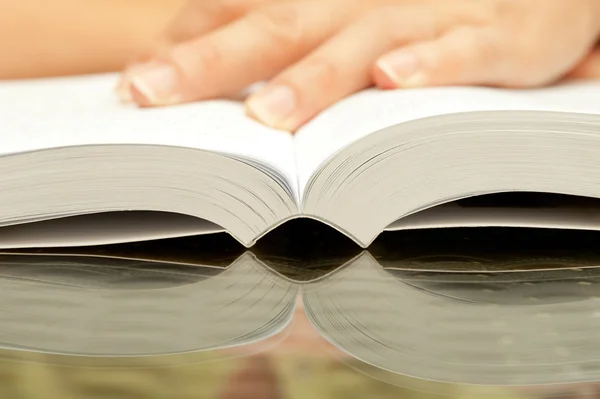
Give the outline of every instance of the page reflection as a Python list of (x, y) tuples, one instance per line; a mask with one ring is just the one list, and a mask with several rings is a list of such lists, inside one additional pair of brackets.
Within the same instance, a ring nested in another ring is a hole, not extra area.
[(310, 319), (320, 332), (338, 347), (367, 363), (392, 372), (429, 380), (457, 383), (495, 385), (527, 385), (595, 381), (600, 372), (600, 348), (596, 335), (600, 325), (600, 282), (598, 269), (487, 274), (437, 273), (412, 274), (383, 269), (369, 253), (364, 253), (330, 276), (303, 287), (305, 305)]
[(215, 349), (251, 343), (278, 333), (289, 323), (294, 311), (297, 285), (280, 277), (268, 270), (249, 252), (237, 257), (227, 268), (98, 257), (66, 256), (0, 255), (0, 341), (4, 346), (28, 350), (84, 356), (139, 356), (162, 355)]
[(431, 398), (438, 397), (466, 398), (593, 397), (597, 387), (586, 382), (600, 379), (600, 351), (595, 334), (600, 322), (600, 268), (508, 272), (504, 273), (419, 272), (379, 255), (377, 259), (366, 251), (347, 262), (338, 258), (327, 268), (322, 264), (297, 280), (301, 268), (285, 265), (244, 252), (225, 266), (193, 264), (186, 262), (161, 263), (147, 260), (76, 256), (0, 255), (0, 342), (5, 346), (0, 359), (1, 397), (33, 397), (10, 391), (35, 389), (23, 386), (24, 377), (39, 381), (42, 388), (79, 392), (75, 397), (86, 398), (112, 384), (115, 391), (133, 389), (140, 378), (158, 397), (255, 398), (339, 398), (367, 397), (378, 391), (381, 397)]

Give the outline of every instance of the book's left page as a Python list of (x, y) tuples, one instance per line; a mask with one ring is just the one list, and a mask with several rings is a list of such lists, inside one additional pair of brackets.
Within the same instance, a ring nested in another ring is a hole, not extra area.
[(267, 166), (282, 174), (292, 182), (296, 182), (291, 134), (261, 125), (245, 115), (242, 102), (230, 100), (217, 100), (171, 107), (139, 109), (133, 105), (121, 103), (113, 91), (118, 77), (112, 74), (82, 76), (0, 82), (0, 119), (1, 155), (60, 147), (103, 144), (136, 144), (174, 146), (206, 150), (248, 159), (257, 164)]
[(0, 207), (0, 247), (97, 245), (204, 234), (226, 231), (244, 245), (249, 247), (260, 236), (297, 213), (297, 181), (293, 151), (293, 139), (290, 133), (269, 128), (246, 116), (241, 101), (222, 99), (169, 107), (141, 108), (120, 102), (114, 92), (117, 75), (108, 74), (86, 76), (0, 82), (0, 186), (4, 193)]

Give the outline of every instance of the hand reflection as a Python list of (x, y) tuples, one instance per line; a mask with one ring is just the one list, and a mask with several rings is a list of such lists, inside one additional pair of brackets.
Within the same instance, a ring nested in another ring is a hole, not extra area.
[(226, 378), (217, 398), (222, 399), (272, 399), (285, 397), (277, 365), (280, 358), (287, 357), (308, 357), (312, 359), (319, 358), (323, 361), (331, 360), (332, 362), (348, 355), (339, 350), (323, 338), (312, 325), (306, 316), (302, 300), (299, 295), (294, 316), (292, 322), (285, 331), (278, 335), (254, 344), (230, 349), (234, 355), (247, 355), (241, 358), (236, 369)]
[(302, 298), (299, 293), (296, 307), (292, 321), (288, 327), (279, 334), (252, 344), (229, 349), (233, 354), (240, 355), (250, 356), (267, 352), (273, 357), (296, 355), (333, 359), (337, 359), (350, 356), (326, 340), (315, 328), (306, 315)]
[(276, 369), (268, 355), (258, 354), (244, 359), (236, 370), (227, 378), (223, 388), (217, 397), (220, 399), (252, 399), (256, 398), (267, 399), (283, 398)]

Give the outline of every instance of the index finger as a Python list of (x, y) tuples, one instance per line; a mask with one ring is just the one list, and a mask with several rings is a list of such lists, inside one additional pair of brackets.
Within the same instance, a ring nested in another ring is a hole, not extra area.
[(346, 0), (343, 13), (336, 1), (322, 2), (318, 0), (286, 2), (264, 7), (206, 35), (174, 46), (166, 53), (157, 57), (143, 70), (137, 70), (131, 78), (133, 99), (141, 106), (167, 105), (218, 97), (233, 94), (258, 81), (267, 79), (286, 66), (296, 61), (321, 42), (341, 25), (354, 4), (360, 2)]
[(199, 37), (233, 21), (245, 14), (252, 9), (268, 2), (274, 2), (278, 0), (190, 0), (183, 6), (163, 33), (155, 41), (150, 48), (144, 49), (130, 59), (117, 86), (117, 92), (123, 100), (130, 101), (129, 84), (131, 75), (145, 63), (158, 56), (165, 53), (171, 48), (179, 43)]

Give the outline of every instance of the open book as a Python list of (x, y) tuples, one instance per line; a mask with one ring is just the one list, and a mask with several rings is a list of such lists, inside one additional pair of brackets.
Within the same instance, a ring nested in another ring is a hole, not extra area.
[(550, 209), (485, 209), (451, 203), (462, 198), (497, 192), (548, 192), (600, 198), (600, 82), (573, 82), (537, 90), (511, 90), (452, 87), (388, 91), (366, 90), (333, 105), (293, 135), (263, 126), (245, 116), (241, 102), (220, 100), (156, 109), (139, 109), (119, 103), (113, 92), (115, 75), (85, 76), (0, 83), (0, 185), (2, 192), (0, 247), (96, 245), (227, 231), (248, 248), (271, 229), (292, 218), (309, 217), (330, 224), (365, 248), (384, 230), (461, 226), (513, 226), (600, 229), (600, 213), (593, 207), (561, 207)]

